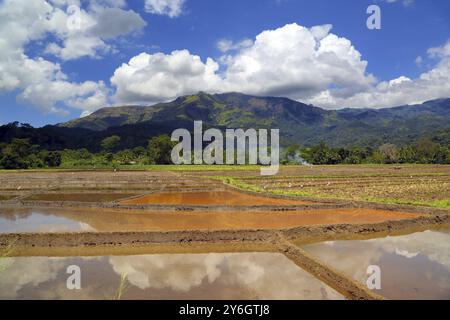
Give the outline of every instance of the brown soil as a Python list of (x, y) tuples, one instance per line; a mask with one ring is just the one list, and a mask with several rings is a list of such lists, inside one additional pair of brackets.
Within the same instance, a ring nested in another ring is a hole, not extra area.
[(290, 205), (309, 204), (309, 202), (298, 200), (289, 200), (266, 197), (261, 196), (244, 194), (239, 192), (226, 190), (228, 191), (202, 192), (183, 192), (173, 193), (165, 192), (152, 194), (139, 198), (122, 201), (121, 204), (130, 205), (143, 205), (147, 204), (166, 205), (206, 205), (211, 206), (215, 205), (238, 206), (271, 205)]

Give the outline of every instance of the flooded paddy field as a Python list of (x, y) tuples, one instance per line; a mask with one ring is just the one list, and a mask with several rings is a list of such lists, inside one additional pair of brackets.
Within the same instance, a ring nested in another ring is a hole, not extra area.
[(310, 226), (314, 225), (371, 223), (416, 218), (419, 214), (411, 213), (359, 208), (339, 209), (324, 209), (293, 211), (240, 211), (236, 210), (211, 212), (205, 211), (180, 212), (176, 211), (158, 211), (144, 212), (136, 210), (78, 209), (0, 209), (0, 233), (41, 232), (83, 232), (96, 231), (100, 232), (127, 231), (173, 231), (196, 230), (244, 230), (283, 229), (301, 226)]
[[(4, 269), (0, 274), (0, 299), (114, 299), (119, 297), (123, 299), (207, 299), (309, 299), (343, 299), (343, 296), (296, 265), (280, 253), (219, 253), (197, 254), (158, 254), (127, 256), (62, 257), (20, 257), (0, 258), (0, 265)], [(81, 290), (68, 290), (66, 286), (67, 274), (66, 269), (72, 265), (76, 265), (82, 270)], [(126, 275), (126, 281), (121, 281), (122, 275)], [(120, 291), (121, 283), (125, 285), (125, 289)]]
[(229, 190), (223, 191), (201, 192), (163, 192), (151, 194), (138, 198), (122, 201), (121, 204), (136, 205), (144, 205), (148, 204), (163, 205), (205, 205), (212, 206), (216, 205), (225, 206), (240, 206), (289, 205), (294, 205), (311, 204), (311, 202), (296, 200), (292, 200), (266, 197)]
[(441, 299), (450, 300), (450, 229), (445, 230), (418, 232), (400, 236), (390, 236), (367, 240), (331, 241), (307, 245), (302, 248), (314, 257), (328, 265), (342, 272), (347, 276), (363, 284), (368, 280), (367, 268), (374, 265), (379, 267), (381, 272), (381, 289), (373, 291), (389, 299)]
[[(428, 298), (449, 299), (447, 248), (450, 242), (449, 232), (424, 231), (450, 222), (446, 209), (450, 171), (448, 166), (324, 166), (282, 167), (277, 177), (261, 177), (258, 170), (159, 170), (132, 172), (0, 172), (0, 194), (18, 197), (11, 201), (0, 201), (0, 298), (11, 299), (111, 299), (116, 297), (122, 275), (127, 274), (127, 288), (121, 299), (340, 299), (365, 299), (394, 298), (409, 299)], [(84, 274), (81, 291), (68, 291), (65, 285), (68, 265), (80, 265)], [(365, 287), (367, 263), (380, 266), (382, 273), (382, 289), (372, 292)], [(372, 193), (385, 186), (385, 193)], [(413, 198), (421, 203), (408, 203)], [(395, 207), (390, 203), (407, 204)], [(170, 247), (166, 252), (157, 248)], [(390, 202), (388, 196), (399, 200)], [(10, 246), (13, 254), (6, 254)]]

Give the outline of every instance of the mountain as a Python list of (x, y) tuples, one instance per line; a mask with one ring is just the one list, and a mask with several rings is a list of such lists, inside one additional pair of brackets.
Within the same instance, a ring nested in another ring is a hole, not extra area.
[(404, 144), (413, 142), (422, 136), (446, 136), (441, 132), (447, 132), (450, 127), (450, 99), (442, 99), (430, 101), (417, 105), (405, 106), (383, 109), (354, 109), (326, 110), (285, 98), (275, 97), (257, 97), (237, 93), (213, 94), (201, 93), (182, 97), (168, 103), (162, 103), (151, 106), (131, 106), (104, 108), (97, 111), (88, 116), (54, 126), (47, 126), (42, 128), (0, 127), (0, 141), (6, 142), (13, 137), (30, 137), (33, 141), (51, 148), (81, 146), (97, 152), (101, 140), (112, 135), (120, 135), (123, 149), (145, 144), (150, 137), (159, 134), (169, 134), (177, 128), (192, 129), (194, 120), (202, 120), (205, 127), (228, 128), (279, 128), (282, 145), (294, 144), (311, 145), (324, 141), (333, 146), (370, 145), (375, 147), (384, 143)]
[(60, 127), (81, 128), (99, 131), (115, 126), (129, 125), (148, 121), (159, 122), (189, 121), (200, 120), (214, 126), (243, 127), (265, 127), (292, 121), (305, 125), (318, 120), (325, 114), (324, 110), (284, 98), (267, 97), (263, 98), (234, 93), (211, 95), (203, 93), (195, 95), (181, 97), (170, 103), (163, 103), (147, 107), (131, 106), (103, 108), (86, 117), (67, 122), (59, 125)]

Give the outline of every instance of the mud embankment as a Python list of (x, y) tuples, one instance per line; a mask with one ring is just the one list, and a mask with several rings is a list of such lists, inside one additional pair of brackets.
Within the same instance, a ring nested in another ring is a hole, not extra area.
[(316, 259), (303, 250), (289, 242), (280, 239), (278, 246), (279, 250), (287, 257), (297, 265), (315, 276), (342, 294), (349, 299), (354, 300), (383, 300), (384, 298), (372, 292), (366, 287), (347, 277), (329, 266), (326, 265)]
[(363, 224), (344, 224), (313, 226), (307, 226), (277, 230), (234, 230), (212, 231), (185, 231), (163, 232), (95, 232), (67, 233), (18, 233), (0, 234), (0, 248), (12, 244), (19, 247), (91, 247), (102, 246), (106, 247), (113, 246), (143, 246), (155, 244), (188, 243), (212, 243), (219, 242), (223, 243), (268, 242), (273, 243), (276, 239), (276, 235), (281, 234), (290, 241), (310, 242), (383, 233), (391, 233), (409, 230), (427, 229), (443, 225), (450, 224), (450, 216), (429, 216), (402, 220)]

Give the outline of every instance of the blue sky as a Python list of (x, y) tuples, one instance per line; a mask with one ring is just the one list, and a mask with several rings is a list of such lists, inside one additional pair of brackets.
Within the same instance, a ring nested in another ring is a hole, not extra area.
[[(114, 0), (81, 1), (55, 0), (36, 8), (44, 17), (28, 13), (19, 6), (27, 4), (21, 0), (0, 0), (0, 9), (0, 90), (0, 124), (17, 120), (37, 126), (61, 122), (87, 114), (103, 106), (140, 103), (150, 104), (201, 90), (212, 92), (233, 91), (262, 95), (281, 95), (327, 108), (352, 107), (384, 107), (418, 102), (450, 95), (450, 86), (444, 82), (450, 70), (450, 0), (351, 0), (341, 1), (319, 0), (312, 1), (290, 0), (138, 0), (134, 1)], [(81, 9), (83, 27), (76, 32), (65, 30), (68, 8), (72, 3)], [(367, 7), (376, 3), (381, 9), (381, 30), (370, 30), (366, 27)], [(17, 36), (14, 21), (21, 22), (23, 30)], [(320, 37), (310, 30), (319, 25)], [(266, 36), (255, 38), (266, 30)], [(140, 62), (130, 63), (137, 56)], [(115, 22), (118, 30), (111, 31)], [(219, 41), (228, 45), (218, 46)]]

